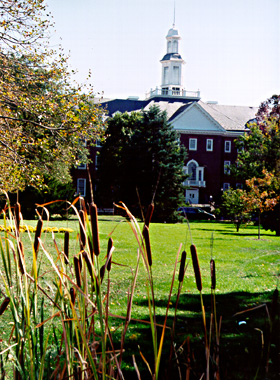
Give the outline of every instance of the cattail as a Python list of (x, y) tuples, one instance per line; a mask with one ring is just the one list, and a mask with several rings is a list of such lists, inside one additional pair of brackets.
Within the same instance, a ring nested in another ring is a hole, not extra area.
[(216, 278), (215, 263), (214, 259), (212, 259), (210, 260), (210, 264), (211, 280), (211, 289), (215, 290), (216, 284)]
[(70, 289), (70, 293), (71, 301), (74, 306), (75, 303), (76, 293), (75, 288), (71, 287)]
[(179, 282), (182, 282), (184, 278), (185, 267), (186, 257), (186, 251), (183, 251), (181, 257), (180, 267), (179, 272), (179, 278), (178, 276)]
[(24, 258), (24, 250), (23, 243), (20, 241), (19, 240), (17, 249), (18, 255), (18, 259), (20, 271), (23, 275), (24, 273), (24, 264), (23, 266)]
[(39, 249), (39, 239), (41, 236), (43, 224), (43, 222), (40, 216), (37, 224), (35, 236), (34, 243), (34, 248), (36, 255), (36, 257)]
[(8, 297), (6, 297), (2, 303), (0, 307), (0, 315), (2, 315), (8, 306), (10, 301), (10, 298)]
[(81, 218), (80, 225), (80, 238), (81, 250), (85, 248), (86, 243), (85, 226), (85, 215), (83, 210), (80, 210), (79, 212), (80, 220)]
[(103, 265), (100, 269), (100, 279), (101, 283), (102, 283), (105, 273), (105, 265)]
[(19, 202), (17, 202), (14, 207), (15, 211), (15, 221), (16, 233), (18, 237), (19, 232), (20, 222), (21, 210), (21, 206)]
[(85, 251), (83, 251), (82, 254), (85, 260), (86, 264), (88, 268), (88, 270), (93, 281), (93, 275), (92, 266), (89, 259), (88, 253)]
[(149, 205), (147, 211), (147, 213), (145, 219), (145, 224), (148, 228), (149, 227), (149, 223), (150, 224), (154, 209), (154, 204), (152, 203), (150, 204)]
[(100, 252), (99, 236), (98, 227), (98, 217), (97, 208), (96, 204), (92, 203), (91, 203), (89, 207), (89, 210), (91, 222), (91, 226), (93, 242), (93, 250), (95, 255), (98, 256)]
[(273, 293), (272, 301), (271, 312), (271, 319), (273, 323), (277, 314), (278, 306), (278, 299), (279, 293), (277, 288), (276, 288)]
[(64, 258), (65, 264), (68, 264), (69, 262), (69, 231), (65, 231), (64, 236), (64, 256), (65, 254)]
[(81, 267), (80, 258), (76, 256), (74, 256), (74, 265), (76, 278), (78, 287), (81, 287)]
[[(107, 253), (107, 257), (109, 257), (110, 252), (113, 246), (113, 239), (111, 238), (109, 238), (108, 242)], [(111, 267), (112, 255), (111, 257), (110, 255), (110, 259), (108, 260), (107, 269), (109, 273), (111, 269)]]
[(146, 249), (147, 255), (149, 266), (152, 266), (152, 258), (151, 249), (149, 233), (149, 229), (145, 224), (143, 231), (143, 235), (145, 242)]
[(192, 244), (190, 247), (192, 259), (193, 266), (196, 280), (197, 289), (200, 291), (202, 290), (202, 285), (200, 269), (199, 264), (197, 253), (195, 245)]

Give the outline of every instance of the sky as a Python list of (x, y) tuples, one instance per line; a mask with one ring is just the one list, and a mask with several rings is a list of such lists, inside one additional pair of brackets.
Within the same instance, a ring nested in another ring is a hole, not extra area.
[[(200, 91), (202, 101), (216, 101), (220, 104), (256, 106), (274, 94), (280, 94), (280, 0), (176, 0), (175, 13), (175, 24), (181, 36), (179, 51), (186, 63), (183, 69), (184, 86), (187, 91)], [(136, 95), (143, 100), (149, 90), (161, 85), (161, 65), (160, 61), (166, 52), (166, 36), (174, 21), (174, 0), (45, 0), (52, 15), (56, 26), (51, 32), (51, 46), (55, 48), (61, 45), (66, 54), (70, 54), (69, 63), (71, 69), (78, 71), (74, 79), (79, 83), (85, 83), (90, 69), (91, 73), (90, 81), (97, 97), (102, 96), (106, 98), (125, 98)]]

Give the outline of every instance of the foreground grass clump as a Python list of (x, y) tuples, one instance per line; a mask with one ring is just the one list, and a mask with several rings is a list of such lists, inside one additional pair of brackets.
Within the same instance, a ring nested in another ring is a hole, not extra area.
[[(48, 211), (42, 207), (40, 222), (23, 221), (17, 207), (4, 216), (5, 231), (1, 232), (1, 274), (0, 325), (3, 335), (0, 345), (0, 368), (2, 376), (26, 379), (72, 378), (171, 378), (213, 378), (240, 379), (244, 378), (261, 379), (266, 375), (277, 379), (277, 357), (280, 347), (275, 338), (279, 332), (279, 306), (275, 290), (279, 273), (279, 238), (264, 232), (260, 241), (256, 239), (256, 227), (249, 226), (236, 235), (233, 225), (218, 223), (192, 223), (190, 233), (187, 224), (150, 224), (150, 215), (146, 218), (144, 226), (140, 226), (127, 209), (122, 206), (125, 217), (97, 217), (96, 205), (92, 204), (88, 209), (81, 199), (79, 210), (75, 209), (76, 219), (65, 222), (48, 222)], [(193, 272), (190, 245), (197, 255)], [(35, 233), (20, 231), (26, 225), (33, 226)], [(42, 231), (54, 228), (61, 232), (49, 234)]]

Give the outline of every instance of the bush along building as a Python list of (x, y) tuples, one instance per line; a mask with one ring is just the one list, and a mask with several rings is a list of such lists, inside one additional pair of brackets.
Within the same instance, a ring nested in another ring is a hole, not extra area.
[[(242, 187), (242, 183), (238, 183), (230, 173), (230, 166), (236, 162), (237, 152), (234, 141), (239, 135), (246, 132), (246, 125), (254, 120), (258, 108), (242, 106), (228, 106), (220, 105), (216, 102), (203, 102), (200, 98), (200, 91), (186, 91), (183, 86), (183, 69), (184, 61), (179, 52), (180, 35), (178, 31), (173, 24), (166, 37), (166, 53), (161, 60), (162, 70), (161, 86), (149, 91), (144, 100), (134, 97), (126, 99), (104, 99), (100, 100), (109, 118), (117, 112), (128, 112), (148, 109), (154, 105), (167, 112), (168, 120), (179, 134), (181, 143), (187, 148), (188, 154), (184, 169), (188, 176), (186, 181), (185, 202), (193, 204), (201, 204), (218, 203), (223, 192), (230, 187), (235, 188)], [(73, 170), (73, 175), (77, 188), (77, 193), (90, 199), (90, 187), (88, 175), (85, 164)], [(91, 163), (89, 167), (94, 189), (98, 174), (98, 151), (102, 148), (97, 145), (91, 148)]]

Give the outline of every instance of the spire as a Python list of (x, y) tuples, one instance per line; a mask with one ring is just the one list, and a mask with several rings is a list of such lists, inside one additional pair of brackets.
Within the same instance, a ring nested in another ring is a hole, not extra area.
[(174, 0), (174, 15), (173, 24), (173, 28), (175, 28), (175, 23), (176, 9), (176, 1)]

